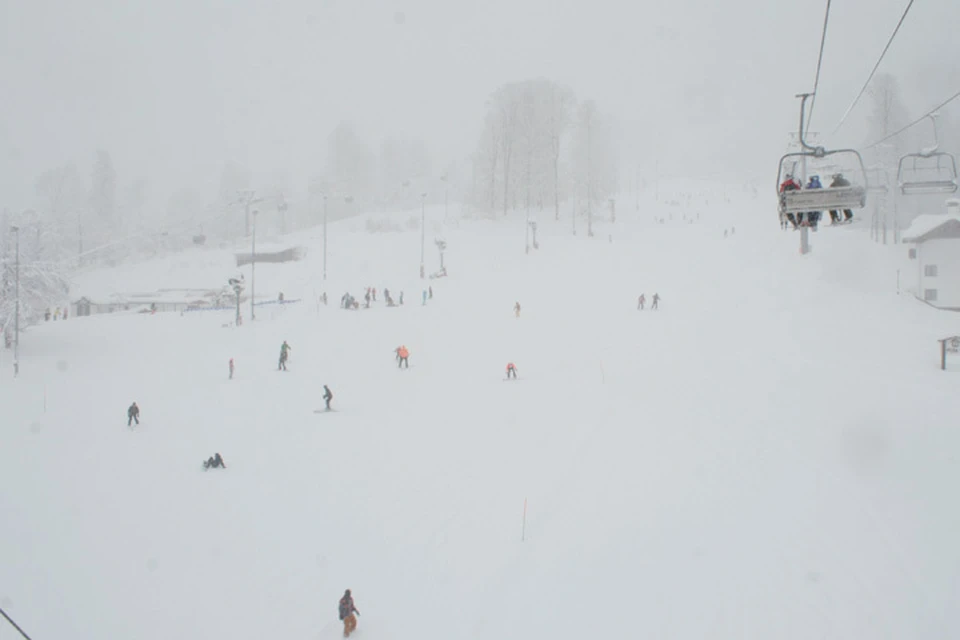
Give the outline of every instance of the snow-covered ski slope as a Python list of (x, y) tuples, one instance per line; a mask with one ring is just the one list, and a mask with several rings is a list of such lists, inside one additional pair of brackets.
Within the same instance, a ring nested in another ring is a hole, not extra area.
[[(330, 225), (329, 281), (321, 280), (321, 233), (313, 230), (276, 243), (308, 246), (304, 262), (257, 267), (257, 292), (306, 302), (258, 310), (257, 321), (231, 328), (232, 312), (121, 314), (47, 323), (23, 335), (20, 378), (0, 377), (0, 604), (36, 639), (336, 638), (341, 634), (335, 602), (350, 587), (362, 614), (356, 637), (389, 640), (550, 638), (817, 639), (960, 638), (960, 525), (956, 374), (939, 371), (936, 339), (958, 331), (958, 318), (896, 293), (896, 270), (905, 248), (877, 247), (857, 225), (813, 233), (814, 253), (800, 258), (796, 233), (780, 231), (767, 201), (733, 199), (688, 225), (679, 220), (683, 208), (620, 212), (616, 226), (598, 221), (593, 239), (540, 215), (539, 250), (525, 256), (522, 220), (465, 221), (445, 232), (449, 278), (433, 281), (434, 299), (420, 305), (420, 231), (371, 234), (360, 220)], [(80, 279), (77, 290), (218, 286), (237, 271), (225, 251), (199, 250)], [(365, 285), (406, 292), (403, 308), (343, 311), (336, 304), (345, 290), (362, 299)], [(432, 239), (442, 213), (434, 211), (427, 235), (428, 273), (438, 267)], [(325, 382), (334, 392), (336, 413), (316, 415)], [(660, 311), (636, 311), (639, 293), (662, 295)], [(142, 426), (128, 430), (124, 410), (135, 399), (142, 409)], [(203, 473), (200, 462), (219, 450), (229, 469)], [(411, 350), (410, 369), (398, 372), (393, 351), (402, 342)], [(288, 373), (275, 370), (283, 340), (292, 346)], [(503, 382), (506, 362), (516, 362), (521, 380)], [(237, 363), (235, 380), (227, 380), (230, 357)], [(653, 225), (653, 212), (675, 218)], [(314, 301), (326, 289), (329, 307)]]

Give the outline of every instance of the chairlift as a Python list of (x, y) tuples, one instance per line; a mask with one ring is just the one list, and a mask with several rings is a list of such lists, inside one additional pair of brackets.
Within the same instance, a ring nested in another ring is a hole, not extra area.
[(906, 154), (900, 158), (898, 168), (898, 184), (903, 195), (914, 195), (955, 193), (958, 188), (958, 173), (955, 157), (950, 153), (939, 151), (939, 145), (936, 121), (937, 114), (930, 114), (930, 118), (933, 125), (934, 135), (934, 145), (915, 153)]
[[(867, 191), (863, 185), (868, 184), (866, 168), (859, 152), (854, 149), (843, 149), (827, 150), (821, 146), (812, 146), (807, 144), (804, 135), (805, 103), (812, 94), (801, 94), (801, 107), (799, 137), (801, 151), (788, 153), (781, 157), (778, 168), (776, 191), (778, 195), (780, 212), (786, 214), (816, 211), (850, 209), (861, 209), (865, 207)], [(849, 159), (848, 163), (837, 163), (852, 166), (862, 177), (861, 184), (853, 184), (849, 186), (835, 187), (825, 186), (819, 189), (803, 189), (786, 191), (780, 194), (780, 186), (784, 179), (784, 165), (790, 163), (795, 168), (797, 162), (805, 158), (823, 159), (829, 157), (834, 160), (841, 155)]]

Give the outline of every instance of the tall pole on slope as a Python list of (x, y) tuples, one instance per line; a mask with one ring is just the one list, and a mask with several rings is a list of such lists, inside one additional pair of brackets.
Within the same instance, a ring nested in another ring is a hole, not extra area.
[(252, 235), (251, 264), (251, 289), (250, 304), (251, 308), (250, 317), (251, 321), (255, 320), (255, 274), (256, 252), (256, 220), (258, 211), (253, 209), (252, 214), (253, 218)]
[(11, 229), (16, 235), (16, 239), (15, 278), (15, 331), (14, 354), (14, 372), (15, 378), (18, 374), (19, 368), (19, 339), (20, 317), (20, 252), (19, 248), (20, 244), (20, 230), (18, 226), (12, 226)]
[(425, 279), (425, 199), (427, 195), (426, 193), (421, 193), (421, 246), (420, 269), (420, 278)]
[(323, 209), (323, 280), (326, 281), (327, 277), (327, 202), (328, 196), (324, 192), (323, 197), (324, 202)]

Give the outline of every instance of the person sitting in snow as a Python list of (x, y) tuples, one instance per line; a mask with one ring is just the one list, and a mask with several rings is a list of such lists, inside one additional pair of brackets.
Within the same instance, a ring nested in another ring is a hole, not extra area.
[(215, 452), (215, 455), (209, 458), (203, 464), (204, 469), (217, 468), (227, 468), (220, 454)]

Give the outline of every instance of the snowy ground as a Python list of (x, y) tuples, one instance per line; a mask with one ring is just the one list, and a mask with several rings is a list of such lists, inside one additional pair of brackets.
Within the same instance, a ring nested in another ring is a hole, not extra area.
[[(672, 638), (948, 638), (960, 636), (960, 549), (953, 487), (960, 481), (954, 395), (960, 377), (939, 371), (936, 339), (957, 332), (957, 315), (939, 312), (895, 291), (900, 248), (879, 248), (854, 226), (815, 233), (813, 254), (800, 258), (796, 233), (779, 231), (766, 202), (733, 194), (694, 225), (681, 222), (682, 206), (661, 226), (623, 205), (617, 225), (599, 224), (591, 240), (541, 216), (540, 249), (526, 257), (520, 221), (474, 221), (445, 232), (450, 278), (432, 281), (435, 299), (420, 305), (419, 230), (371, 235), (357, 222), (331, 224), (329, 279), (323, 284), (320, 230), (286, 239), (310, 250), (304, 262), (257, 266), (257, 291), (306, 302), (258, 309), (256, 322), (228, 328), (232, 313), (112, 315), (45, 324), (23, 335), (20, 378), (0, 378), (4, 438), (0, 453), (0, 604), (36, 639), (336, 638), (336, 600), (349, 586), (361, 611), (358, 638)], [(78, 287), (121, 290), (218, 285), (235, 272), (226, 253), (210, 249), (103, 274), (88, 274)], [(336, 308), (343, 291), (361, 296), (365, 285), (405, 292), (405, 307), (348, 312)], [(337, 413), (316, 415), (323, 383), (331, 385)], [(392, 350), (403, 342), (411, 350), (410, 371), (397, 371)], [(127, 429), (124, 409), (135, 399), (143, 410), (141, 427)], [(664, 297), (659, 312), (635, 310), (639, 293)], [(203, 473), (199, 463), (218, 450), (230, 468)], [(275, 371), (281, 341), (293, 346), (287, 373)], [(432, 222), (427, 235), (428, 272), (437, 269)], [(520, 381), (503, 382), (506, 361), (518, 364)], [(230, 357), (238, 364), (235, 380), (226, 379)], [(314, 303), (325, 289), (331, 305)]]

